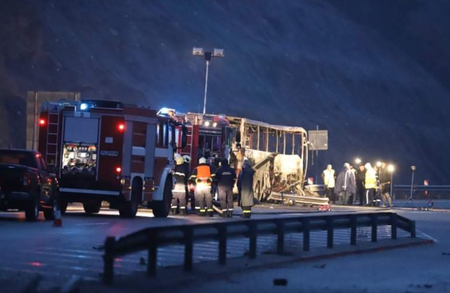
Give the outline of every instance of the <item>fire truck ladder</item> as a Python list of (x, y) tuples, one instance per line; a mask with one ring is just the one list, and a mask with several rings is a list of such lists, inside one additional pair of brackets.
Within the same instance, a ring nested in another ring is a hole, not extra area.
[(47, 165), (56, 167), (56, 162), (58, 151), (59, 126), (60, 111), (58, 105), (50, 105), (48, 111), (48, 126), (46, 146), (46, 159)]

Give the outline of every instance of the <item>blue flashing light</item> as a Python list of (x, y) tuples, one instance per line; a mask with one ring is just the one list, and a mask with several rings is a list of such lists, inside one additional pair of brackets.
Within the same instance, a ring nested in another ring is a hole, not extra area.
[(81, 103), (80, 106), (80, 110), (83, 111), (88, 109), (88, 104), (86, 103)]

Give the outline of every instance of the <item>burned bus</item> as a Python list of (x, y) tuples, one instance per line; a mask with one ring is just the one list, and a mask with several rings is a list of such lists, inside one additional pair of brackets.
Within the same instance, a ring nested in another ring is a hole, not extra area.
[(305, 192), (304, 185), (308, 162), (308, 150), (307, 131), (301, 127), (275, 125), (249, 119), (222, 115), (205, 115), (194, 113), (174, 114), (187, 127), (187, 146), (178, 152), (182, 155), (189, 155), (192, 159), (190, 166), (191, 170), (196, 167), (199, 158), (204, 157), (208, 159), (211, 164), (217, 167), (221, 159), (225, 158), (229, 160), (231, 166), (235, 168), (238, 174), (245, 159), (249, 160), (255, 172), (254, 179), (254, 185), (255, 197), (261, 202), (270, 200), (279, 201), (292, 198), (298, 202), (317, 204), (327, 204), (328, 200), (322, 200), (314, 196), (310, 199), (311, 193)]

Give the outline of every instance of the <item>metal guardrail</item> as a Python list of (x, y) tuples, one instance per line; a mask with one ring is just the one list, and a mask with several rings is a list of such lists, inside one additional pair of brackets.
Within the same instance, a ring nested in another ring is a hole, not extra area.
[(190, 225), (183, 225), (147, 228), (116, 240), (116, 237), (108, 237), (105, 242), (103, 283), (112, 284), (114, 275), (114, 262), (117, 257), (144, 250), (148, 250), (147, 275), (156, 276), (157, 260), (157, 251), (159, 247), (174, 244), (184, 244), (184, 268), (187, 272), (193, 269), (193, 255), (194, 241), (209, 240), (217, 240), (219, 249), (218, 256), (219, 264), (225, 265), (227, 260), (227, 238), (249, 237), (249, 258), (254, 259), (257, 255), (257, 237), (270, 234), (277, 236), (276, 252), (283, 255), (285, 246), (285, 234), (291, 232), (303, 232), (303, 251), (310, 251), (310, 232), (327, 230), (327, 248), (333, 248), (333, 242), (334, 229), (350, 229), (350, 245), (356, 245), (358, 227), (371, 227), (371, 242), (377, 242), (377, 226), (391, 225), (391, 239), (397, 239), (397, 229), (401, 229), (410, 233), (411, 237), (416, 237), (415, 222), (394, 213), (385, 212), (383, 213), (366, 213), (341, 215), (307, 216), (265, 219), (244, 219), (236, 221)]

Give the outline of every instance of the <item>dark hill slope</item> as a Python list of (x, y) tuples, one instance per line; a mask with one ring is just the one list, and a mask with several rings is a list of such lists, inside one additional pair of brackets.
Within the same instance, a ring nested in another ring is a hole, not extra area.
[[(317, 125), (330, 131), (330, 151), (321, 155), (321, 163), (340, 164), (359, 155), (367, 159), (385, 158), (395, 160), (400, 166), (402, 178), (408, 178), (410, 164), (418, 164), (421, 176), (432, 179), (433, 183), (449, 183), (450, 173), (445, 164), (450, 158), (448, 139), (450, 120), (446, 113), (450, 105), (445, 80), (440, 79), (425, 55), (434, 53), (433, 48), (441, 48), (439, 38), (434, 38), (435, 45), (411, 52), (409, 42), (420, 42), (420, 33), (403, 41), (395, 38), (381, 23), (379, 18), (357, 18), (361, 8), (353, 0), (339, 1), (350, 5), (336, 6), (333, 1), (224, 1), (199, 0), (195, 1), (108, 1), (104, 0), (52, 1), (12, 1), (0, 0), (0, 93), (1, 145), (24, 146), (24, 97), (27, 90), (81, 91), (83, 98), (114, 99), (151, 105), (156, 108), (167, 105), (182, 111), (196, 111), (202, 107), (204, 62), (191, 56), (192, 46), (225, 48), (226, 58), (212, 62), (209, 89), (208, 111), (252, 118), (274, 123), (300, 125), (310, 130)], [(412, 26), (417, 19), (434, 21), (435, 4), (429, 0), (428, 10), (409, 4), (421, 1), (400, 2), (393, 12), (405, 18), (395, 35)], [(365, 1), (364, 13), (386, 11), (390, 8), (381, 6), (376, 1)], [(396, 17), (388, 17), (392, 27), (397, 27)], [(447, 71), (450, 63), (444, 58), (442, 66)]]

